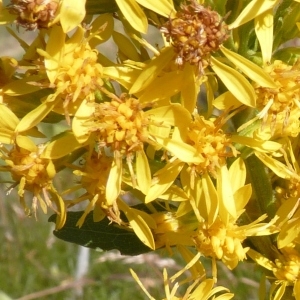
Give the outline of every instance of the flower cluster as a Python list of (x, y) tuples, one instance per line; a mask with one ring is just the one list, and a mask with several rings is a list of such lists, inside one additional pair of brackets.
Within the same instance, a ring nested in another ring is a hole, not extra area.
[[(46, 213), (49, 206), (56, 214), (56, 230), (64, 229), (72, 234), (68, 223), (69, 209), (83, 208), (76, 225), (82, 230), (92, 214), (93, 224), (109, 220), (105, 228), (110, 232), (113, 241), (118, 240), (120, 230), (136, 239), (137, 252), (165, 248), (171, 255), (176, 248), (188, 265), (169, 278), (167, 271), (163, 271), (165, 299), (230, 299), (234, 296), (226, 288), (213, 286), (218, 283), (218, 260), (231, 271), (246, 260), (262, 266), (271, 285), (269, 294), (272, 299), (284, 299), (289, 294), (300, 300), (299, 262), (300, 183), (299, 152), (300, 83), (299, 52), (296, 46), (299, 33), (300, 0), (274, 1), (255, 0), (238, 1), (182, 0), (148, 1), (144, 0), (118, 1), (86, 0), (13, 0), (6, 8), (0, 3), (0, 24), (16, 24), (17, 30), (34, 30), (34, 39), (29, 45), (18, 32), (8, 29), (24, 50), (23, 58), (0, 57), (0, 171), (10, 173), (10, 193), (15, 189), (28, 215), (35, 215), (39, 207)], [(189, 270), (188, 286), (185, 291), (183, 281), (174, 282)], [(149, 298), (154, 299), (132, 270), (134, 278)], [(202, 263), (202, 256), (210, 259), (212, 263), (209, 273)], [(67, 174), (67, 182), (61, 182), (62, 174)], [(80, 245), (80, 237), (73, 237)], [(149, 38), (150, 27), (154, 38)]]

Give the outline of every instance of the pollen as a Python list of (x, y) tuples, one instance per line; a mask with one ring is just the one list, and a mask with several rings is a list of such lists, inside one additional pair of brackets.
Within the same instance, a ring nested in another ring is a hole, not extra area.
[(11, 0), (11, 4), (9, 6), (9, 10), (11, 14), (17, 14), (17, 19), (16, 21), (18, 25), (23, 27), (29, 30), (33, 30), (43, 28), (47, 28), (49, 23), (54, 19), (57, 10), (59, 5), (59, 0)]
[[(278, 87), (276, 88), (270, 88), (262, 87), (257, 84), (254, 85), (257, 98), (257, 108), (261, 111), (258, 116), (263, 120), (263, 126), (268, 126), (271, 130), (273, 134), (277, 125), (280, 125), (282, 131), (289, 132), (293, 137), (299, 133), (299, 121), (300, 95), (299, 91), (300, 75), (299, 62), (292, 66), (287, 65), (280, 61), (275, 61), (274, 63), (266, 67), (265, 69), (271, 76)], [(298, 130), (294, 130), (296, 126)]]
[(213, 176), (216, 177), (216, 169), (225, 164), (226, 162), (226, 158), (236, 156), (238, 153), (232, 144), (230, 138), (218, 125), (219, 119), (216, 119), (215, 122), (209, 120), (205, 120), (202, 116), (197, 115), (192, 123), (189, 127), (188, 138), (188, 143), (195, 147), (200, 155), (204, 158), (203, 162), (197, 165), (193, 165), (192, 167), (198, 174), (202, 174), (207, 171)]
[(171, 42), (177, 54), (176, 63), (180, 65), (186, 62), (198, 66), (199, 74), (204, 75), (204, 70), (210, 63), (210, 54), (218, 50), (220, 45), (228, 38), (228, 33), (227, 26), (217, 12), (198, 4), (196, 0), (192, 0), (187, 2), (189, 4), (181, 5), (181, 9), (177, 12), (176, 16), (165, 23), (161, 29), (161, 32), (165, 35), (168, 42)]

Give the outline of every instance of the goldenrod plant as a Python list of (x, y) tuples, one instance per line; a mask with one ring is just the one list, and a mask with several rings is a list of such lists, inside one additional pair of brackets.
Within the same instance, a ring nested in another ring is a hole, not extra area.
[[(218, 286), (218, 260), (231, 270), (241, 263), (255, 263), (265, 271), (257, 294), (258, 299), (300, 299), (300, 171), (299, 167), (300, 67), (300, 51), (297, 46), (300, 26), (300, 0), (76, 0), (11, 0), (7, 7), (0, 2), (0, 24), (6, 28), (24, 50), (22, 58), (0, 57), (0, 115), (1, 171), (11, 173), (10, 189), (16, 189), (26, 213), (34, 216), (39, 208), (46, 213), (49, 207), (55, 214), (49, 219), (56, 223), (55, 235), (62, 239), (92, 248), (117, 249), (122, 253), (132, 255), (163, 249), (171, 256), (175, 250), (181, 254), (187, 265), (170, 278), (166, 268), (163, 272), (164, 299), (231, 299), (235, 296), (226, 287)], [(54, 181), (64, 169), (72, 170), (74, 178), (64, 190), (59, 190)], [(44, 126), (57, 126), (58, 122), (63, 123), (58, 134), (50, 137), (40, 129)], [(114, 59), (100, 49), (107, 42), (117, 50)], [(21, 38), (24, 30), (34, 30), (35, 37), (31, 43)], [(154, 299), (132, 269), (132, 275), (149, 299)], [(211, 269), (207, 271), (201, 261), (203, 257), (211, 259)], [(84, 211), (73, 212), (80, 203)], [(147, 34), (151, 28), (155, 41)], [(265, 281), (270, 283), (267, 291)]]

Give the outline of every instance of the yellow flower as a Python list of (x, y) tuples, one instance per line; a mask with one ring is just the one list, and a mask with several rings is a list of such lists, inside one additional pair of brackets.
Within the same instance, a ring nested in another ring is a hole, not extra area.
[[(37, 146), (28, 138), (24, 136), (16, 136), (16, 143), (10, 151), (3, 147), (1, 149), (1, 158), (5, 161), (6, 165), (0, 168), (3, 171), (9, 171), (14, 181), (19, 184), (18, 194), (27, 213), (36, 215), (37, 206), (40, 205), (45, 214), (47, 211), (47, 206), (51, 207), (53, 210), (58, 211), (59, 215), (56, 225), (57, 229), (61, 228), (64, 224), (66, 218), (66, 214), (64, 204), (62, 198), (59, 196), (54, 187), (52, 181), (56, 173), (54, 163), (49, 159), (40, 158), (45, 146), (42, 144)], [(31, 210), (26, 206), (24, 194), (26, 190), (33, 194), (33, 201)], [(57, 209), (53, 207), (52, 202), (56, 204)]]
[(146, 8), (151, 10), (160, 15), (165, 17), (169, 17), (172, 12), (174, 11), (174, 7), (172, 1), (162, 0), (158, 2), (154, 2), (146, 0), (115, 0), (119, 8), (127, 22), (136, 30), (143, 33), (146, 33), (148, 28), (148, 22), (147, 17), (145, 13), (139, 4)]
[[(101, 221), (105, 216), (109, 217), (113, 215), (117, 215), (119, 212), (113, 212), (114, 207), (107, 206), (105, 195), (106, 189), (106, 185), (110, 170), (113, 158), (108, 156), (99, 154), (93, 149), (86, 154), (84, 165), (80, 165), (77, 167), (74, 166), (75, 169), (74, 174), (81, 177), (80, 182), (77, 188), (84, 188), (87, 192), (75, 199), (70, 201), (66, 201), (68, 207), (75, 205), (82, 201), (89, 200), (90, 202), (87, 206), (82, 217), (78, 221), (77, 225), (80, 226), (82, 225), (87, 214), (93, 209), (93, 218), (95, 222)], [(120, 223), (120, 221), (117, 221), (117, 217), (111, 218), (116, 222)], [(68, 192), (74, 191), (74, 187)]]
[(182, 5), (180, 9), (175, 16), (165, 23), (161, 29), (161, 31), (165, 36), (167, 41), (173, 46), (177, 56), (175, 62), (180, 66), (187, 62), (192, 65), (196, 65), (198, 69), (199, 75), (204, 75), (204, 70), (210, 63), (210, 54), (218, 50), (220, 45), (228, 38), (227, 29), (226, 25), (216, 11), (212, 11), (210, 8), (206, 8), (194, 0), (190, 0), (188, 4)]
[[(166, 297), (160, 299), (165, 300), (194, 300), (198, 299), (205, 300), (211, 299), (220, 300), (228, 300), (233, 298), (235, 296), (231, 293), (228, 294), (229, 290), (221, 286), (214, 287), (215, 281), (212, 279), (204, 279), (201, 277), (199, 277), (191, 284), (189, 286), (186, 290), (183, 295), (178, 295), (178, 290), (183, 283), (178, 282), (174, 283), (172, 289), (170, 285), (180, 276), (187, 270), (194, 266), (197, 261), (198, 261), (199, 257), (197, 254), (184, 268), (169, 278), (166, 269), (163, 270), (164, 288)], [(133, 277), (150, 300), (155, 300), (146, 289), (134, 271), (131, 268), (130, 271)], [(218, 293), (222, 292), (222, 294)], [(215, 295), (218, 294), (218, 296)]]
[[(238, 220), (230, 219), (226, 225), (219, 216), (210, 226), (206, 221), (200, 222), (197, 230), (193, 237), (195, 245), (197, 250), (206, 257), (212, 257), (214, 264), (215, 259), (221, 260), (231, 270), (237, 266), (238, 262), (246, 259), (246, 254), (250, 247), (243, 247), (244, 240), (249, 236), (267, 235), (275, 232), (275, 228), (273, 224), (258, 223), (268, 216), (264, 215), (255, 221), (249, 224), (240, 226), (238, 224)], [(212, 269), (215, 269), (214, 265)]]
[(258, 84), (254, 84), (255, 91), (257, 96), (257, 109), (261, 111), (257, 116), (263, 120), (262, 127), (270, 128), (272, 135), (281, 135), (287, 132), (294, 136), (298, 135), (299, 131), (300, 101), (298, 84), (300, 77), (299, 64), (297, 63), (293, 66), (287, 65), (280, 61), (275, 61), (274, 63), (265, 67), (266, 72), (270, 74), (277, 86), (277, 88), (269, 88), (261, 86)]
[(78, 27), (75, 33), (69, 39), (59, 26), (55, 26), (51, 30), (45, 51), (41, 49), (37, 50), (40, 55), (44, 56), (46, 72), (49, 79), (51, 88), (55, 88), (55, 92), (47, 97), (46, 102), (51, 102), (55, 103), (55, 111), (64, 114), (68, 122), (70, 123), (69, 115), (73, 115), (76, 111), (80, 104), (84, 99), (91, 102), (95, 101), (95, 91), (104, 84), (102, 78), (102, 65), (98, 63), (98, 54), (97, 50), (91, 48), (85, 35), (85, 31), (82, 27)]
[(270, 299), (285, 299), (285, 293), (288, 287), (292, 287), (295, 299), (300, 299), (300, 267), (299, 269), (300, 261), (300, 254), (298, 250), (292, 246), (293, 247), (286, 247), (274, 252), (275, 259), (269, 259), (254, 250), (250, 249), (247, 254), (257, 263), (268, 270), (272, 272), (274, 277), (269, 277), (272, 283), (270, 290)]
[(166, 182), (169, 178), (169, 185), (165, 185), (164, 191), (157, 185), (153, 186), (146, 197), (146, 201), (151, 201), (158, 197), (168, 189), (185, 164), (185, 168), (181, 173), (181, 180), (183, 185), (189, 189), (193, 190), (199, 177), (206, 173), (217, 178), (220, 168), (226, 166), (226, 158), (237, 156), (238, 152), (232, 144), (229, 136), (222, 131), (221, 127), (223, 123), (222, 117), (218, 118), (214, 121), (206, 120), (201, 116), (195, 114), (194, 120), (190, 122), (186, 129), (181, 131), (175, 129), (172, 138), (160, 138), (156, 137), (157, 142), (173, 155), (173, 157), (165, 168), (176, 167), (176, 170), (174, 170), (167, 175), (162, 170), (155, 175), (157, 183), (161, 181)]

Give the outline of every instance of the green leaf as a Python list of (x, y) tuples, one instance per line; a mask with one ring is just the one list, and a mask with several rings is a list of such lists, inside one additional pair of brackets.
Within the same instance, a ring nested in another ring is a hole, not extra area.
[[(80, 229), (76, 224), (83, 213), (83, 211), (77, 212), (67, 212), (67, 219), (65, 225), (59, 230), (52, 231), (57, 238), (93, 249), (98, 248), (106, 251), (115, 249), (120, 251), (121, 255), (137, 255), (151, 251), (151, 249), (141, 242), (134, 232), (113, 224), (106, 218), (99, 222), (93, 222), (93, 212), (90, 212), (87, 216), (83, 224)], [(55, 214), (49, 218), (49, 222), (56, 222), (57, 215)]]

